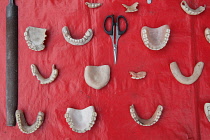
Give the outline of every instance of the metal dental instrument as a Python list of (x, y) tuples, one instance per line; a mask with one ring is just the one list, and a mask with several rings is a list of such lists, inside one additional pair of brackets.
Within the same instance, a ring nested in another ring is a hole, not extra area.
[(9, 0), (9, 3), (6, 9), (6, 122), (7, 126), (15, 126), (16, 124), (15, 111), (16, 113), (18, 102), (18, 8), (15, 4), (14, 0)]
[[(106, 17), (104, 21), (104, 30), (109, 36), (110, 34), (110, 36), (112, 40), (114, 55), (114, 62), (116, 65), (117, 59), (117, 55), (118, 41), (121, 35), (122, 35), (126, 32), (128, 25), (127, 21), (125, 17), (121, 15), (117, 17), (117, 22), (114, 22), (114, 15), (110, 15)], [(119, 20), (120, 18), (124, 19), (124, 20), (126, 24), (125, 30), (121, 31), (120, 29), (120, 25)], [(112, 22), (111, 26), (111, 30), (109, 31), (106, 30), (106, 25), (108, 17), (109, 19), (110, 17)], [(115, 39), (115, 43), (114, 41)]]
[(147, 3), (150, 4), (152, 3), (152, 0), (147, 0)]

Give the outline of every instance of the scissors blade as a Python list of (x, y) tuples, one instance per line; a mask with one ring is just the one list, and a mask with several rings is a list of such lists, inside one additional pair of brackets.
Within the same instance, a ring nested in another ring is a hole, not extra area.
[(117, 59), (117, 46), (118, 45), (114, 44), (114, 49), (113, 47), (114, 55), (114, 62), (116, 65)]
[(152, 3), (152, 0), (147, 0), (147, 3), (150, 4)]

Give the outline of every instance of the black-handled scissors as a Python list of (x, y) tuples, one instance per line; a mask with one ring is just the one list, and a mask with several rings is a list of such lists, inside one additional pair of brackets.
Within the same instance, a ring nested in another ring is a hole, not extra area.
[[(114, 55), (114, 61), (116, 65), (117, 57), (117, 53), (118, 41), (121, 35), (123, 35), (126, 31), (128, 27), (128, 25), (127, 21), (125, 17), (121, 15), (117, 17), (117, 21), (115, 23), (114, 19), (114, 15), (110, 15), (106, 17), (104, 21), (104, 30), (109, 36), (110, 34), (110, 36), (112, 40)], [(120, 29), (120, 24), (119, 19), (121, 18), (125, 21), (126, 25), (125, 29), (122, 32)], [(106, 30), (106, 26), (107, 20), (108, 19), (111, 18), (112, 23), (111, 28), (111, 30), (109, 31)], [(114, 41), (115, 35), (116, 37), (116, 42), (114, 42)], [(116, 32), (116, 35), (115, 34)]]

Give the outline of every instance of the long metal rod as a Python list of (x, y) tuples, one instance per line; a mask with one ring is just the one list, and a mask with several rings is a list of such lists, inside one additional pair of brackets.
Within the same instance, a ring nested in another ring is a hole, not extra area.
[(18, 100), (18, 8), (13, 0), (9, 0), (9, 3), (6, 9), (6, 112), (7, 126), (14, 126), (16, 125), (15, 112), (17, 110)]

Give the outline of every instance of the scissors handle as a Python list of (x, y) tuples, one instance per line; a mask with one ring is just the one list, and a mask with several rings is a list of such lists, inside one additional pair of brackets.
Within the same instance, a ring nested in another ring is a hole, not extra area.
[[(104, 21), (104, 31), (109, 35), (113, 35), (113, 29), (115, 25), (114, 19), (114, 15), (110, 15), (106, 17)], [(106, 23), (108, 18), (111, 18), (112, 21), (112, 25), (110, 26), (112, 26), (110, 31), (107, 31), (106, 28)]]
[[(128, 24), (126, 18), (123, 16), (121, 15), (117, 17), (117, 21), (116, 25), (118, 28), (118, 34), (121, 35), (125, 33), (128, 27)], [(121, 31), (120, 28), (120, 24), (119, 20), (120, 18), (124, 19), (124, 20), (126, 24), (125, 30)]]

